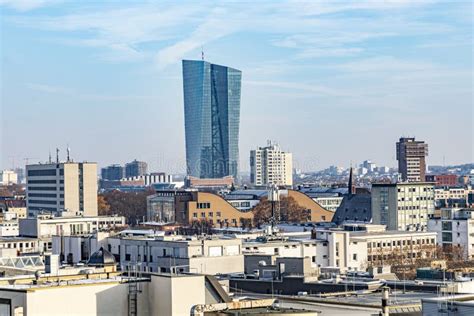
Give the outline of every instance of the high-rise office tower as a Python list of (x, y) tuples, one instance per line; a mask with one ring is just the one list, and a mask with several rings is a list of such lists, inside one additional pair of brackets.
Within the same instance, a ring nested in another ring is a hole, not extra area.
[(186, 150), (187, 174), (191, 176), (202, 178), (219, 178), (231, 175), (236, 179), (238, 170), (239, 146), (238, 148), (240, 113), (241, 79), (241, 71), (228, 67), (212, 64), (203, 60), (183, 60), (183, 80)]
[(26, 165), (27, 187), (27, 208), (29, 214), (34, 215), (44, 211), (55, 214), (65, 211), (75, 214), (80, 214), (88, 216), (97, 216), (98, 212), (97, 195), (97, 164), (88, 162), (81, 163), (71, 162), (50, 163), (44, 164)]
[(401, 175), (402, 181), (411, 182), (416, 182), (425, 181), (426, 165), (425, 159), (428, 154), (428, 145), (423, 141), (415, 141), (415, 138), (408, 138), (402, 137), (396, 145), (397, 151), (398, 171)]
[(125, 177), (127, 178), (132, 177), (136, 177), (141, 176), (147, 174), (147, 171), (148, 167), (146, 162), (139, 161), (135, 160), (129, 163), (125, 164)]
[(250, 155), (250, 166), (251, 172), (250, 177), (252, 185), (263, 186), (268, 186), (273, 184), (285, 186), (291, 186), (293, 182), (292, 175), (292, 154), (281, 150), (280, 146), (269, 141), (267, 147), (260, 147), (255, 150), (251, 150)]

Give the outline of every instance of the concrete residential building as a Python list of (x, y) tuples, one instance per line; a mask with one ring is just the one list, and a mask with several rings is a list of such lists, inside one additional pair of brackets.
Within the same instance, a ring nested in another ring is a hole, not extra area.
[(474, 209), (465, 209), (449, 208), (441, 210), (441, 216), (433, 218), (428, 221), (428, 230), (431, 232), (436, 232), (438, 237), (437, 239), (439, 245), (447, 248), (454, 247), (461, 247), (464, 252), (466, 259), (470, 260), (474, 258)]
[(90, 234), (107, 228), (122, 227), (126, 226), (125, 217), (117, 216), (95, 216), (89, 217), (85, 216), (63, 217), (54, 217), (42, 215), (39, 215), (35, 218), (27, 218), (19, 220), (19, 234), (22, 236), (31, 237), (40, 239), (43, 245), (43, 252), (52, 249), (52, 238), (54, 235), (63, 236), (69, 236), (86, 234)]
[(102, 168), (101, 171), (101, 179), (104, 180), (119, 180), (123, 178), (125, 174), (124, 169), (121, 165), (115, 164)]
[(140, 270), (148, 272), (159, 272), (163, 273), (167, 272), (178, 273), (186, 272), (210, 274), (240, 273), (244, 271), (244, 258), (242, 252), (242, 240), (235, 238), (202, 237), (180, 236), (165, 236), (149, 237), (120, 237), (120, 264), (123, 270), (127, 270), (129, 266), (135, 263), (141, 263)]
[(409, 230), (422, 231), (426, 230), (428, 219), (434, 216), (435, 207), (434, 206), (434, 200), (435, 196), (433, 183), (421, 182), (401, 182), (399, 183), (376, 183), (372, 184), (371, 198), (372, 216), (373, 223), (387, 225), (387, 230)]
[(396, 145), (396, 155), (398, 162), (398, 171), (401, 175), (402, 181), (413, 182), (418, 182), (425, 181), (426, 165), (425, 159), (428, 154), (428, 145), (423, 141), (415, 141), (415, 138), (411, 138), (401, 137), (399, 141)]
[(140, 176), (145, 175), (148, 173), (148, 167), (147, 163), (142, 161), (137, 161), (135, 158), (135, 160), (126, 164), (125, 165), (125, 178), (136, 177)]
[(47, 212), (55, 214), (59, 214), (62, 212), (69, 212), (73, 214), (80, 214), (88, 216), (96, 216), (98, 211), (97, 208), (97, 164), (90, 162), (76, 163), (78, 162), (66, 162), (28, 165), (26, 166), (27, 180), (27, 207), (29, 215), (35, 215), (42, 212)]
[(18, 176), (16, 172), (11, 170), (2, 170), (4, 171), (0, 171), (0, 185), (4, 185), (17, 184), (18, 182)]
[(241, 71), (228, 67), (214, 64), (201, 60), (183, 60), (183, 81), (186, 151), (187, 175), (199, 178), (222, 178), (230, 175), (236, 179), (238, 174), (239, 149), (238, 145), (239, 139), (240, 106), (241, 88)]
[(282, 151), (279, 145), (268, 141), (267, 147), (260, 147), (255, 150), (251, 150), (250, 155), (250, 180), (253, 185), (258, 186), (269, 186), (273, 185), (282, 186), (292, 186), (293, 182), (292, 173), (293, 168), (292, 159), (292, 153)]

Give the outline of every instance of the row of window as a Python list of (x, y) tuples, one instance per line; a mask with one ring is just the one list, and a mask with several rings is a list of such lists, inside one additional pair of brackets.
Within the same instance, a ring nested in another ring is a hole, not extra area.
[(428, 238), (425, 240), (426, 239), (408, 240), (397, 240), (386, 242), (369, 242), (368, 244), (368, 248), (376, 248), (394, 246), (399, 246), (412, 245), (419, 244), (417, 245), (424, 244), (434, 244), (436, 239), (432, 238)]
[[(210, 212), (206, 213), (208, 214), (207, 216), (210, 217), (214, 217), (214, 212)], [(205, 218), (206, 217), (206, 214), (205, 212), (201, 212), (201, 218)], [(198, 213), (196, 212), (193, 213), (193, 218), (198, 218)], [(219, 211), (217, 212), (216, 213), (216, 217), (221, 217), (221, 212)]]
[[(387, 260), (393, 258), (393, 255), (368, 255), (367, 257), (367, 261), (372, 262), (372, 261), (376, 261)], [(416, 258), (416, 257), (420, 258), (424, 255), (423, 254), (422, 252), (417, 252), (415, 253), (409, 253), (403, 254), (401, 255), (405, 258), (411, 259), (409, 258)], [(425, 257), (430, 257), (431, 255), (431, 253), (430, 252), (426, 252), (425, 255)]]
[[(55, 191), (58, 189), (55, 187), (28, 187), (27, 190), (30, 191)], [(59, 190), (64, 191), (64, 187), (60, 187)]]
[(28, 184), (56, 184), (57, 181), (55, 180), (28, 180)]
[(56, 176), (56, 169), (43, 169), (39, 170), (28, 170), (28, 177), (41, 176)]
[(41, 200), (37, 200), (29, 199), (28, 202), (30, 204), (41, 204), (56, 205), (57, 203), (57, 201)]
[(29, 193), (28, 195), (29, 197), (33, 197), (50, 198), (57, 198), (57, 195), (52, 193)]
[(35, 247), (35, 243), (33, 242), (17, 242), (10, 242), (6, 243), (0, 243), (0, 248), (20, 248), (18, 249), (29, 248), (30, 246), (33, 248)]
[(200, 209), (209, 209), (211, 206), (212, 205), (208, 202), (201, 202), (197, 203), (197, 208)]

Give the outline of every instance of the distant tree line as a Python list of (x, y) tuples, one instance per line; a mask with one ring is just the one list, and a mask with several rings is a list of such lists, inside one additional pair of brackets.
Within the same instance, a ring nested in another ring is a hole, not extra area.
[(98, 209), (99, 215), (111, 215), (115, 214), (126, 217), (128, 224), (133, 225), (146, 220), (147, 208), (147, 204), (146, 200), (147, 196), (154, 194), (154, 190), (150, 189), (142, 192), (125, 192), (117, 190), (106, 192), (98, 195)]

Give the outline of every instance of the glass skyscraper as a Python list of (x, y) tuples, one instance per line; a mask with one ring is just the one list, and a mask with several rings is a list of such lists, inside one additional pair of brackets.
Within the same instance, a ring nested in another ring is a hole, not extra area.
[(241, 85), (241, 71), (231, 68), (214, 64), (201, 60), (183, 60), (183, 80), (186, 150), (187, 175), (203, 178), (219, 178), (230, 175), (236, 178), (238, 171), (239, 148), (238, 146), (239, 134)]

